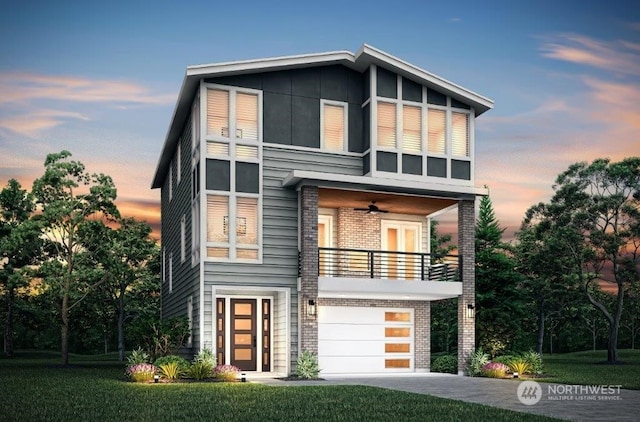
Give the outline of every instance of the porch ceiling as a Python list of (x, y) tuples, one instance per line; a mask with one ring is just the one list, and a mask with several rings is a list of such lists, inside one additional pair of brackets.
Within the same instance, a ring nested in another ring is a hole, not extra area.
[(393, 213), (426, 216), (438, 211), (456, 204), (457, 200), (408, 195), (393, 194), (370, 191), (361, 191), (320, 188), (318, 192), (318, 206), (324, 208), (366, 208), (374, 200), (379, 208)]

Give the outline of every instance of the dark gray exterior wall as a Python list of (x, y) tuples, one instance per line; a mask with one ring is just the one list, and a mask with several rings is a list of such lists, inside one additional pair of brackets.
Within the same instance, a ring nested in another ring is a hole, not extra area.
[[(187, 301), (189, 296), (193, 297), (193, 332), (192, 344), (195, 349), (199, 344), (199, 265), (192, 266), (191, 253), (192, 233), (191, 198), (191, 124), (186, 123), (179, 141), (181, 148), (181, 177), (178, 185), (176, 157), (175, 152), (172, 160), (172, 181), (166, 180), (161, 191), (161, 207), (162, 221), (161, 225), (162, 247), (165, 251), (165, 280), (162, 285), (162, 318), (181, 317), (187, 317)], [(185, 215), (185, 261), (181, 263), (181, 217)], [(169, 292), (169, 261), (171, 254), (173, 259), (173, 274), (172, 293)], [(173, 183), (173, 196), (169, 202), (169, 183)], [(185, 122), (191, 122), (190, 115)]]
[(362, 74), (340, 65), (334, 65), (239, 76), (207, 79), (206, 82), (257, 89), (263, 90), (263, 142), (314, 148), (320, 148), (320, 99), (348, 102), (349, 152), (363, 152), (363, 115), (362, 108), (364, 83)]

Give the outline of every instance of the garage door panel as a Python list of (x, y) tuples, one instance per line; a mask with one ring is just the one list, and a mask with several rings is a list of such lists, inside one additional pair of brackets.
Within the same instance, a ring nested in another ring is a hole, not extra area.
[(385, 336), (385, 328), (381, 325), (367, 325), (345, 324), (318, 324), (318, 336), (319, 340), (340, 340), (347, 339), (356, 341), (361, 340), (383, 340)]
[(359, 373), (380, 373), (385, 372), (384, 363), (384, 357), (380, 356), (367, 357), (355, 356), (350, 356), (330, 357), (328, 356), (323, 358), (320, 368), (323, 374)]
[(322, 356), (384, 356), (385, 352), (385, 344), (379, 341), (360, 341), (338, 340), (328, 340), (326, 341), (319, 342), (318, 350), (318, 354)]

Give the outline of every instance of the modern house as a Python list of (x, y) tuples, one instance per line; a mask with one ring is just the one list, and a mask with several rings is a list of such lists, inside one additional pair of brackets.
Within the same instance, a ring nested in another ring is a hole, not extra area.
[[(245, 371), (275, 375), (289, 375), (303, 350), (317, 353), (322, 374), (428, 372), (430, 364), (430, 302), (458, 297), (459, 367), (474, 347), (474, 203), (486, 190), (474, 186), (474, 120), (493, 106), (491, 100), (365, 44), (355, 53), (342, 51), (192, 66), (188, 66), (151, 187), (161, 189), (163, 282), (162, 317), (187, 316), (191, 325), (190, 352), (206, 347), (214, 350), (219, 363), (233, 364)], [(457, 256), (435, 256), (430, 253), (430, 219), (443, 212), (457, 209), (458, 245)]]

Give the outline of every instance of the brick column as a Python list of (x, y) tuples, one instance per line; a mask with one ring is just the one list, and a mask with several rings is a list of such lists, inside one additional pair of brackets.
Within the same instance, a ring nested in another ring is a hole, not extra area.
[(461, 259), (462, 294), (458, 299), (458, 374), (461, 375), (465, 374), (465, 368), (468, 357), (475, 348), (475, 317), (469, 319), (467, 310), (469, 304), (475, 305), (475, 200), (463, 200), (458, 202), (458, 248)]
[(299, 305), (298, 309), (301, 326), (299, 344), (299, 352), (308, 351), (318, 354), (318, 332), (317, 315), (311, 316), (307, 314), (308, 303), (310, 299), (318, 301), (318, 272), (319, 268), (318, 257), (318, 235), (317, 231), (318, 217), (318, 188), (313, 186), (305, 186), (300, 189), (301, 203), (301, 231), (301, 290), (299, 296)]

